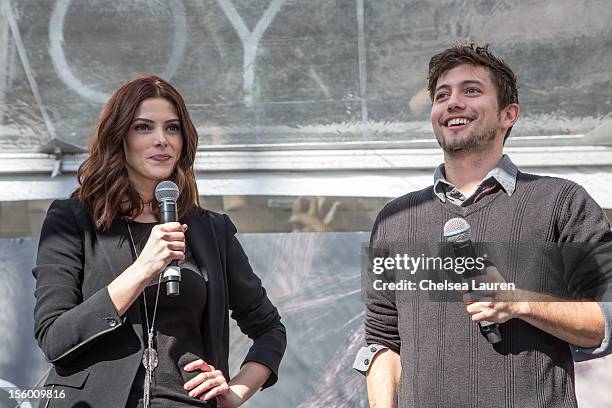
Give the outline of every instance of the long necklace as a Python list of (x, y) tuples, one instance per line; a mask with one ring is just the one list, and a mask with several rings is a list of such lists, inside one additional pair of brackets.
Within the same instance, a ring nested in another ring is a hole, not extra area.
[[(159, 276), (152, 320), (150, 326), (149, 323), (145, 290), (142, 291), (147, 331), (147, 348), (144, 350), (142, 362), (145, 369), (144, 389), (143, 402), (144, 408), (150, 408), (150, 390), (153, 373), (158, 364), (158, 354), (154, 346), (154, 336), (155, 338), (154, 325), (158, 304), (161, 282), (161, 273)], [(129, 223), (126, 219), (126, 223), (129, 233), (130, 239), (137, 259), (139, 256), (139, 252), (135, 244)]]

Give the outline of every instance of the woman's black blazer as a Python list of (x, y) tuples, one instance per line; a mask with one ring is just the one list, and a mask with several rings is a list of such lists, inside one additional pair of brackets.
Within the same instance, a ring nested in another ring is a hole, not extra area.
[[(96, 229), (90, 215), (76, 198), (54, 201), (49, 209), (41, 231), (37, 260), (33, 273), (36, 279), (35, 336), (46, 358), (54, 365), (44, 385), (64, 391), (65, 399), (51, 399), (48, 407), (121, 407), (125, 405), (143, 353), (143, 325), (136, 301), (122, 317), (117, 314), (106, 286), (134, 261), (125, 221), (118, 218), (105, 233)], [(222, 371), (228, 380), (229, 326), (229, 310), (243, 333), (254, 341), (244, 361), (255, 361), (270, 367), (272, 374), (262, 388), (273, 385), (277, 380), (278, 369), (286, 346), (286, 333), (277, 311), (268, 298), (259, 278), (253, 273), (243, 249), (235, 236), (236, 228), (227, 216), (194, 207), (181, 222), (188, 224), (186, 239), (195, 259), (207, 278), (207, 303), (201, 327), (204, 344), (203, 356), (206, 361)]]

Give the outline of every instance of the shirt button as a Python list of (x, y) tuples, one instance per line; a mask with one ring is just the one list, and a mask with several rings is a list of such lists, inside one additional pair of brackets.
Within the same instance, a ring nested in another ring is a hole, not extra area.
[(369, 365), (370, 362), (369, 359), (366, 359), (364, 362), (364, 363), (366, 366)]
[(104, 319), (106, 320), (108, 324), (112, 327), (114, 327), (118, 324), (116, 320), (113, 318), (108, 318)]

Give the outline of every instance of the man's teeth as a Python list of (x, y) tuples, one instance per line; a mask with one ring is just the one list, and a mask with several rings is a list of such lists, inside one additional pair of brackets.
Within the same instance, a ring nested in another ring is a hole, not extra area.
[(447, 126), (462, 125), (466, 124), (470, 122), (470, 120), (466, 118), (455, 118), (453, 119), (452, 119), (447, 122)]

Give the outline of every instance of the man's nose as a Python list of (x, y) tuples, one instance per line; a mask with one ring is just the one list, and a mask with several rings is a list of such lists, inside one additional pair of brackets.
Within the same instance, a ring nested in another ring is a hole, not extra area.
[(447, 110), (450, 111), (457, 110), (461, 110), (465, 108), (465, 105), (463, 99), (462, 99), (460, 94), (453, 92), (449, 97), (447, 101)]

